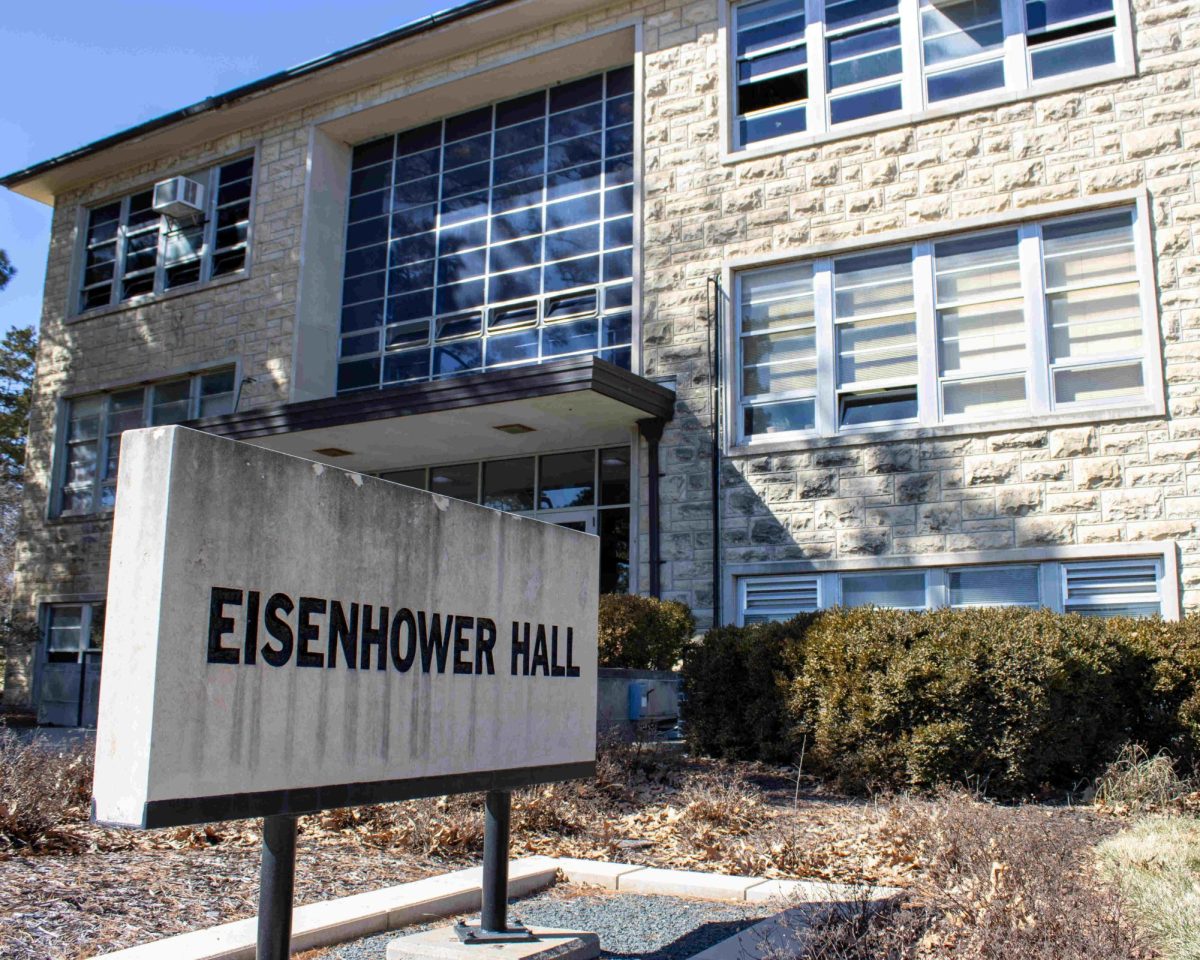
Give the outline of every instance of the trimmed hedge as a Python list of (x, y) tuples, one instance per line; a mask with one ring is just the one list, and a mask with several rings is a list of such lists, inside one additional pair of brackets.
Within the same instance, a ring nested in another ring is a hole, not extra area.
[(666, 601), (635, 595), (604, 594), (599, 598), (599, 666), (638, 669), (670, 670), (678, 663), (695, 630), (695, 621), (688, 606), (678, 601)]
[(786, 623), (713, 630), (684, 657), (686, 729), (696, 751), (734, 759), (795, 760), (806, 741), (806, 766), (852, 790), (927, 788), (946, 783), (966, 783), (1005, 798), (1073, 787), (1098, 774), (1126, 742), (1136, 742), (1192, 762), (1200, 742), (1200, 616), (1172, 624), (1156, 619), (1100, 619), (1013, 607), (917, 612), (856, 608), (802, 616)]

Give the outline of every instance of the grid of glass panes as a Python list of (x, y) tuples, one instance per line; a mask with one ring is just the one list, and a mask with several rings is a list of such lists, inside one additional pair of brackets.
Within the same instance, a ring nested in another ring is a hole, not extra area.
[(920, 18), (926, 98), (931, 103), (1005, 87), (1003, 0), (921, 0)]
[(104, 606), (100, 604), (51, 604), (46, 607), (45, 622), (46, 660), (50, 663), (78, 663), (81, 657), (89, 652), (98, 653), (102, 647), (104, 624)]
[(837, 259), (833, 264), (833, 310), (837, 351), (838, 421), (843, 427), (914, 419), (917, 415), (917, 381), (918, 369), (916, 319), (913, 284), (913, 251), (909, 247)]
[[(837, 605), (845, 607), (872, 606), (896, 609), (921, 610), (940, 607), (965, 608), (992, 606), (1048, 607), (1091, 616), (1150, 616), (1163, 612), (1162, 560), (1149, 558), (1058, 563), (984, 564), (962, 567), (939, 567), (919, 569), (889, 569), (860, 572), (749, 576), (738, 578), (738, 613), (742, 624), (786, 620), (799, 614)], [(1061, 589), (1043, 598), (1042, 585), (1054, 583), (1057, 577)]]
[(575, 519), (581, 510), (594, 518), (594, 531), (601, 540), (601, 592), (628, 592), (629, 580), (629, 507), (631, 500), (630, 447), (604, 448), (383, 472), (380, 478), (505, 511), (532, 515), (552, 523), (564, 517)]
[(1116, 22), (1113, 0), (1026, 0), (1027, 39), (1031, 76), (1038, 80), (1111, 63), (1115, 60)]
[(1018, 231), (1009, 231), (940, 242), (934, 247), (941, 403), (944, 417), (991, 416), (1027, 410), (1026, 369), (1028, 365)]
[(233, 411), (236, 393), (234, 367), (170, 381), (71, 400), (68, 405), (63, 453), (63, 464), (57, 509), (60, 514), (87, 514), (114, 507), (121, 434), (128, 429), (177, 423), (198, 417), (222, 415)]
[(247, 157), (189, 176), (204, 185), (208, 216), (176, 220), (153, 211), (153, 188), (89, 209), (87, 222), (79, 310), (84, 311), (242, 271), (246, 264), (254, 157)]
[[(841, 430), (892, 424), (984, 420), (1146, 399), (1144, 323), (1135, 236), (1135, 210), (1125, 208), (903, 247), (743, 272), (738, 277), (737, 303), (739, 440), (808, 432), (831, 436)], [(830, 342), (836, 361), (827, 377), (815, 344)], [(1040, 354), (1049, 360), (1034, 369), (1029, 358)], [(937, 402), (918, 403), (926, 390)], [(937, 357), (937, 363), (922, 363), (920, 357)]]
[[(924, 0), (910, 4), (887, 0), (752, 0), (732, 7), (732, 55), (736, 145), (742, 146), (805, 131), (818, 132), (903, 110), (914, 113), (930, 106), (1001, 89), (1020, 91), (1039, 81), (1117, 62), (1117, 20), (1113, 0)], [(1023, 44), (1006, 49), (1005, 37), (1019, 39)]]
[(631, 363), (633, 247), (633, 68), (621, 68), (502, 102), (358, 146), (353, 155), (342, 302), (338, 392), (541, 362), (558, 357), (591, 353), (629, 369)]
[(1057, 404), (1100, 402), (1144, 394), (1142, 317), (1136, 248), (1130, 214), (1119, 211), (1051, 225), (1042, 230), (1043, 259), (1053, 396)]

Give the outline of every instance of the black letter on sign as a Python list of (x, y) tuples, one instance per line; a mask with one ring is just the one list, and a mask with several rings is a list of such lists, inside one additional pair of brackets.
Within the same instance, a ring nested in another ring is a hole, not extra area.
[(352, 603), (350, 609), (350, 620), (348, 625), (341, 602), (332, 601), (330, 607), (330, 629), (328, 645), (327, 668), (337, 667), (337, 649), (340, 642), (349, 669), (357, 669), (359, 608), (357, 603)]
[(529, 676), (529, 640), (530, 632), (528, 623), (524, 623), (524, 640), (519, 639), (521, 623), (514, 621), (512, 627), (511, 675), (518, 676), (518, 658), (522, 658), (522, 675)]
[[(401, 608), (391, 624), (390, 641), (391, 656), (394, 667), (401, 673), (407, 672), (411, 667), (415, 659), (417, 647), (417, 626), (412, 612), (406, 608)], [(400, 633), (402, 625), (407, 625), (407, 645), (405, 654), (401, 657), (400, 648)]]
[(361, 632), (361, 650), (360, 669), (370, 669), (371, 661), (370, 647), (375, 647), (377, 656), (377, 669), (386, 671), (387, 663), (387, 656), (386, 652), (389, 614), (389, 609), (385, 607), (380, 608), (380, 616), (378, 628), (372, 626), (372, 605), (364, 605)]
[(495, 675), (493, 651), (496, 642), (497, 630), (495, 622), (488, 618), (479, 618), (476, 622), (475, 674), (480, 675), (484, 673), (483, 664), (486, 659), (486, 671), (488, 675)]
[(248, 595), (248, 604), (244, 644), (244, 662), (248, 665), (253, 665), (257, 663), (258, 643), (259, 615), (261, 594), (257, 591), (250, 591)]
[(568, 677), (580, 677), (580, 668), (573, 664), (573, 628), (568, 626), (566, 634), (566, 656), (567, 666), (566, 671)]
[(549, 677), (550, 673), (545, 625), (539, 623), (537, 628), (531, 675), (536, 676), (539, 664), (540, 664), (544, 675)]
[(455, 624), (454, 637), (454, 649), (453, 672), (457, 674), (472, 674), (472, 668), (469, 656), (469, 642), (464, 633), (475, 624), (474, 618), (455, 615), (453, 619)]
[(565, 668), (558, 663), (559, 641), (559, 629), (557, 625), (551, 626), (551, 675), (557, 677), (565, 676)]
[(273, 667), (282, 667), (291, 659), (294, 645), (293, 631), (288, 623), (278, 615), (280, 610), (289, 615), (294, 610), (294, 603), (286, 594), (276, 593), (267, 602), (265, 613), (265, 621), (267, 632), (281, 645), (278, 650), (271, 647), (269, 643), (262, 646), (263, 659)]
[(311, 615), (324, 615), (327, 607), (326, 600), (307, 597), (301, 597), (299, 603), (297, 634), (298, 643), (297, 660), (297, 667), (311, 667), (320, 668), (324, 666), (324, 658), (321, 652), (310, 650), (309, 644), (319, 639), (319, 626), (311, 623)]
[(210, 604), (210, 617), (208, 633), (208, 663), (235, 664), (240, 662), (239, 650), (222, 646), (221, 639), (225, 634), (232, 633), (234, 626), (234, 619), (224, 616), (224, 605), (229, 604), (242, 605), (243, 590), (229, 588), (213, 587), (211, 591)]
[(438, 673), (444, 673), (449, 649), (454, 618), (452, 614), (447, 620), (444, 635), (441, 629), (441, 615), (434, 613), (428, 631), (425, 611), (418, 611), (418, 618), (423, 672), (429, 674), (435, 650), (436, 654)]

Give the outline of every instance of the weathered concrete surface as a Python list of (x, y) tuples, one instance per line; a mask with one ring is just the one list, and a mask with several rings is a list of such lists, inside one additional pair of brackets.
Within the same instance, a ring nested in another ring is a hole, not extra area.
[[(399, 783), (377, 799), (487, 788), (493, 775), (525, 778), (525, 768), (561, 769), (594, 762), (596, 709), (597, 538), (178, 427), (128, 432), (123, 442), (111, 570), (95, 776), (96, 818), (131, 825), (208, 820), (268, 812), (246, 805), (245, 795), (287, 811), (368, 802), (361, 784)], [(333, 635), (336, 602), (353, 640)]]
[(464, 944), (450, 925), (396, 939), (389, 943), (386, 952), (386, 960), (467, 960), (478, 957), (481, 950), (486, 950), (488, 957), (494, 960), (592, 960), (600, 955), (600, 941), (595, 933), (577, 931), (531, 928), (531, 932), (538, 938), (534, 941), (481, 945)]

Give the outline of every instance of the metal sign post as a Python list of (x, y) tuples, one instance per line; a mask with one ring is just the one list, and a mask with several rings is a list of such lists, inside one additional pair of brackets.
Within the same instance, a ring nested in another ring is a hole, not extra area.
[(277, 815), (263, 818), (263, 831), (256, 960), (289, 960), (290, 947), (293, 912), (297, 816)]
[(454, 930), (464, 944), (479, 944), (517, 942), (531, 942), (537, 940), (527, 928), (518, 923), (509, 924), (507, 917), (509, 847), (510, 840), (511, 791), (493, 790), (486, 793), (481, 913), (479, 927), (457, 924)]

